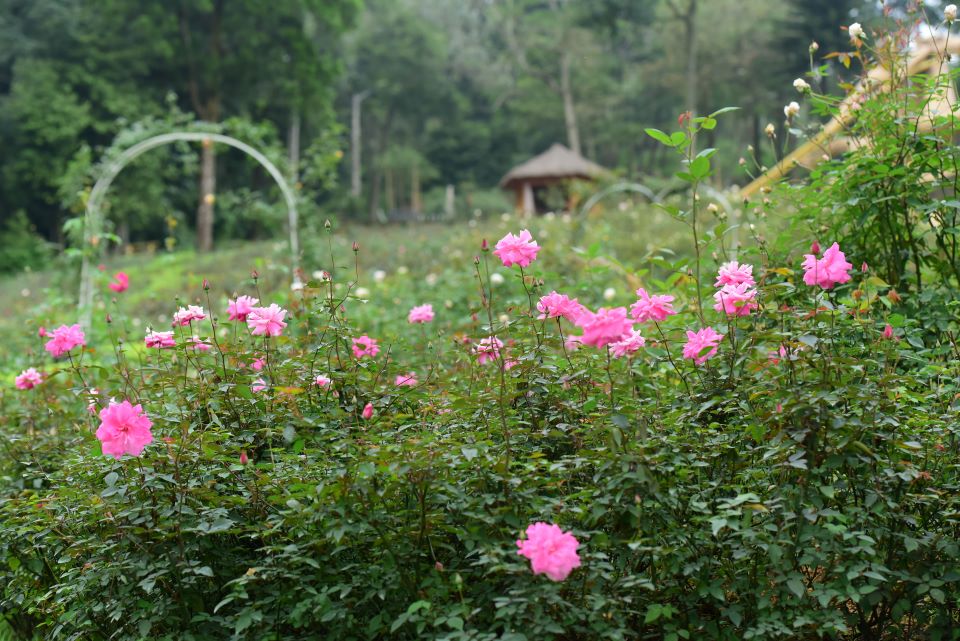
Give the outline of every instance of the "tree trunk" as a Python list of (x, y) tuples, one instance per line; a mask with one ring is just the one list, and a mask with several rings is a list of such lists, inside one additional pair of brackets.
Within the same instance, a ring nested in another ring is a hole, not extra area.
[(566, 130), (569, 148), (577, 153), (581, 153), (580, 141), (574, 101), (571, 83), (571, 68), (570, 53), (565, 51), (561, 56), (560, 66), (561, 70), (560, 87), (563, 104)]
[(291, 115), (290, 125), (288, 131), (288, 149), (289, 179), (294, 187), (299, 179), (300, 146), (301, 142), (301, 117), (298, 109), (294, 108)]
[(422, 202), (419, 169), (415, 164), (411, 170), (411, 210), (415, 213), (418, 220), (421, 219), (422, 207)]
[(370, 92), (366, 91), (358, 94), (353, 94), (351, 103), (351, 195), (355, 198), (360, 198), (362, 191), (362, 166), (361, 162), (362, 146), (362, 131), (361, 106), (363, 101)]
[(686, 84), (686, 108), (690, 113), (692, 118), (696, 117), (697, 111), (697, 55), (696, 24), (697, 0), (690, 0), (685, 18), (685, 28), (687, 59)]
[(214, 145), (211, 140), (205, 140), (202, 145), (201, 160), (200, 201), (197, 212), (197, 247), (199, 252), (203, 253), (213, 251), (214, 204), (216, 189), (216, 159)]

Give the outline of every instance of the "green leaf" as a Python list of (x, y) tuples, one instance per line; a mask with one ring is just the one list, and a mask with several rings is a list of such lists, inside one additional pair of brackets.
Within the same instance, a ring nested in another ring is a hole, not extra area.
[(710, 162), (708, 157), (699, 156), (690, 163), (689, 168), (691, 174), (698, 180), (702, 179), (710, 175), (711, 171)]
[(709, 117), (716, 118), (717, 116), (739, 110), (739, 107), (724, 107), (710, 114)]
[(645, 129), (645, 133), (665, 145), (671, 147), (675, 146), (672, 142), (669, 136), (665, 133), (657, 129), (653, 128), (649, 128)]
[(802, 597), (806, 591), (802, 581), (799, 578), (795, 577), (790, 579), (786, 582), (788, 588), (798, 597)]

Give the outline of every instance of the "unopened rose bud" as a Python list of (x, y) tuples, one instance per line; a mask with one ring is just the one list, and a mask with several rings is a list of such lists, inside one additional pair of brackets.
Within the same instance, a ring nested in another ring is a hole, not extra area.
[(204, 278), (202, 282), (202, 287), (204, 291), (208, 291), (210, 289), (210, 285), (208, 279)]
[(867, 273), (868, 271), (868, 264), (865, 262), (863, 262), (861, 266), (861, 272), (863, 273)]
[(816, 240), (811, 244), (810, 251), (811, 253), (815, 255), (820, 253), (821, 249), (819, 244)]
[(887, 295), (888, 300), (894, 303), (898, 303), (901, 302), (902, 298), (896, 291), (895, 289), (891, 289)]
[(948, 4), (944, 9), (944, 19), (948, 24), (952, 24), (956, 20), (958, 12), (957, 5), (955, 4)]
[(746, 163), (746, 162), (745, 158), (741, 157), (741, 159), (740, 157), (738, 163), (740, 166), (744, 166)]
[(711, 202), (707, 206), (707, 210), (711, 213), (715, 214), (719, 212), (719, 208), (716, 204)]
[(352, 251), (356, 253), (357, 252), (359, 251), (360, 247), (358, 242), (356, 241), (354, 241), (352, 245)]
[(887, 323), (884, 328), (882, 334), (883, 338), (888, 340), (893, 337), (893, 329), (891, 325)]
[(332, 229), (332, 225), (329, 219), (326, 219), (324, 223), (324, 229), (328, 231)]
[(259, 278), (259, 274), (257, 270), (253, 270), (252, 269), (251, 274), (252, 279), (256, 280)]
[(816, 41), (812, 41), (808, 49), (810, 54), (816, 53), (819, 49), (819, 45)]
[(107, 313), (105, 319), (107, 324), (111, 324), (112, 322), (112, 317), (110, 313)]
[(245, 465), (247, 464), (249, 460), (247, 454), (245, 450), (242, 450), (239, 457), (239, 461), (241, 465)]
[(483, 238), (481, 244), (481, 249), (484, 253), (485, 252), (489, 251), (489, 244), (486, 238)]
[(776, 130), (774, 125), (772, 123), (768, 123), (765, 128), (764, 131), (767, 136), (773, 138), (775, 135)]
[(475, 255), (473, 261), (475, 265), (479, 265), (480, 261), (480, 257)]

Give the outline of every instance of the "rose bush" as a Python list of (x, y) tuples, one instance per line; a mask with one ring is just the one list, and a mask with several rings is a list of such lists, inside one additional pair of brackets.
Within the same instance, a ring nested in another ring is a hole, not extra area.
[[(716, 126), (719, 113), (687, 120), (681, 132), (649, 132), (680, 154), (693, 195), (687, 207), (665, 207), (693, 233), (691, 257), (650, 260), (607, 298), (591, 279), (566, 280), (540, 268), (544, 257), (567, 250), (526, 230), (483, 245), (463, 264), (475, 287), (448, 286), (471, 305), (465, 315), (416, 290), (414, 310), (358, 289), (365, 283), (359, 265), (332, 254), (326, 271), (300, 291), (269, 298), (256, 285), (222, 298), (200, 283), (149, 337), (127, 324), (120, 305), (88, 328), (68, 323), (43, 339), (54, 344), (0, 398), (0, 611), (23, 638), (144, 639), (664, 639), (956, 639), (960, 628), (960, 497), (956, 323), (931, 327), (882, 280), (852, 266), (871, 258), (824, 233), (825, 255), (795, 233), (732, 251), (727, 223), (699, 204), (698, 185), (710, 175), (713, 150), (694, 151), (696, 134)], [(138, 287), (131, 275), (120, 297)]]

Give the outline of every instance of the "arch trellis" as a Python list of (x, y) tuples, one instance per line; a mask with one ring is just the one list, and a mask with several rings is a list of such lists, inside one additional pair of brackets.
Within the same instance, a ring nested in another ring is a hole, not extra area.
[(109, 163), (92, 188), (85, 208), (84, 245), (78, 306), (84, 323), (88, 326), (93, 300), (92, 272), (89, 246), (98, 244), (101, 231), (101, 206), (108, 189), (121, 170), (139, 156), (152, 149), (176, 142), (200, 142), (221, 143), (244, 152), (258, 162), (272, 177), (282, 192), (287, 206), (291, 260), (291, 272), (295, 288), (300, 284), (298, 264), (299, 255), (298, 216), (295, 192), (278, 168), (262, 152), (239, 140), (222, 134), (199, 132), (173, 132), (155, 136), (135, 144)]

